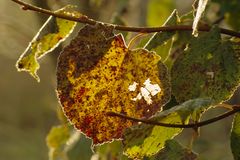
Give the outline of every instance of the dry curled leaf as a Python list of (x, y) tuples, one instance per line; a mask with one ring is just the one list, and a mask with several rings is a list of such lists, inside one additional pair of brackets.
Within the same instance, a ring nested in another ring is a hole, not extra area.
[[(19, 58), (16, 64), (17, 70), (20, 71), (24, 71), (28, 72), (32, 76), (39, 82), (40, 80), (39, 75), (38, 77), (37, 72), (40, 67), (38, 60), (40, 59), (48, 53), (52, 51), (71, 34), (77, 23), (72, 21), (67, 20), (50, 16), (40, 29), (33, 39), (29, 44), (29, 45)], [(55, 12), (60, 13), (64, 15), (68, 15), (71, 14), (71, 16), (78, 17), (83, 16), (79, 13), (75, 11), (71, 11), (70, 9), (74, 9), (72, 8), (74, 7), (69, 5)], [(54, 27), (51, 26), (56, 26), (56, 28), (50, 33), (49, 29)]]
[(124, 129), (133, 125), (133, 122), (115, 117), (110, 117), (105, 114), (108, 112), (116, 112), (139, 118), (146, 118), (151, 116), (158, 111), (161, 110), (161, 106), (165, 104), (170, 99), (170, 85), (167, 70), (164, 64), (160, 61), (160, 57), (156, 54), (143, 49), (130, 50), (126, 47), (123, 39), (121, 35), (115, 35), (111, 32), (114, 28), (100, 24), (94, 26), (86, 26), (80, 30), (77, 37), (71, 41), (70, 45), (66, 47), (60, 55), (57, 70), (57, 92), (64, 111), (71, 123), (89, 137), (93, 139), (93, 144), (99, 144), (121, 138)]

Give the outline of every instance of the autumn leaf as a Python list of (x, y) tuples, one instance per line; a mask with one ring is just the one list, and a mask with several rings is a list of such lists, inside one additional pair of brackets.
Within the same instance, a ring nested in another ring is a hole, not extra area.
[(230, 98), (238, 86), (240, 81), (240, 70), (239, 65), (238, 54), (234, 50), (231, 42), (227, 41), (222, 41), (221, 38), (220, 33), (218, 28), (214, 28), (208, 33), (206, 33), (198, 37), (192, 39), (188, 46), (183, 53), (180, 54), (174, 63), (171, 72), (172, 88), (173, 94), (176, 98), (178, 102), (183, 102), (190, 99), (202, 97), (210, 97), (215, 100), (216, 104), (220, 103)]
[[(20, 71), (24, 71), (29, 72), (39, 83), (40, 79), (37, 74), (37, 71), (40, 67), (38, 60), (42, 58), (45, 55), (53, 50), (62, 42), (66, 39), (73, 30), (77, 23), (75, 22), (50, 16), (46, 22), (43, 25), (33, 39), (29, 44), (29, 45), (19, 58), (16, 64), (17, 70)], [(67, 6), (55, 12), (65, 14), (70, 14), (73, 16), (79, 17), (82, 15), (81, 14), (74, 11), (68, 11), (74, 7), (71, 6)], [(49, 28), (54, 25), (58, 27), (50, 34)]]
[[(173, 138), (177, 135), (181, 133), (183, 129), (181, 128), (170, 128), (161, 126), (157, 126), (146, 124), (139, 124), (141, 125), (134, 126), (125, 130), (123, 142), (124, 146), (124, 154), (133, 159), (141, 159), (146, 156), (146, 157), (150, 157), (158, 153), (163, 148), (166, 141)], [(159, 122), (169, 124), (188, 124), (190, 119), (193, 121), (198, 121), (203, 113), (211, 107), (213, 101), (208, 98), (199, 98), (197, 99), (189, 100), (181, 104), (171, 108), (158, 113), (149, 119), (150, 120), (155, 122)]]
[(161, 109), (164, 104), (167, 103), (170, 97), (170, 87), (168, 74), (165, 65), (160, 61), (160, 57), (155, 53), (142, 49), (129, 50), (125, 45), (124, 41), (121, 35), (115, 35), (112, 33), (113, 27), (99, 24), (95, 26), (86, 26), (80, 30), (77, 37), (71, 41), (70, 45), (66, 47), (60, 55), (57, 70), (57, 92), (64, 111), (71, 123), (89, 137), (93, 139), (93, 144), (99, 144), (122, 138), (122, 133), (125, 128), (133, 125), (133, 122), (115, 117), (106, 116), (106, 112), (116, 112), (139, 118), (149, 117)]

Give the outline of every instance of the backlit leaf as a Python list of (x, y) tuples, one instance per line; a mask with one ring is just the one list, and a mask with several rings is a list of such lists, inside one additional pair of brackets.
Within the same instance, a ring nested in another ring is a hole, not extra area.
[[(156, 126), (144, 124), (140, 124), (140, 125), (129, 128), (125, 130), (123, 143), (124, 145), (124, 153), (130, 158), (136, 159), (140, 159), (145, 156), (149, 157), (156, 154), (158, 152), (163, 148), (166, 140), (171, 139), (183, 131), (181, 128), (169, 128), (160, 126)], [(207, 99), (198, 99), (190, 100), (172, 108), (164, 111), (160, 112), (151, 118), (150, 120), (164, 123), (173, 124), (188, 124), (190, 117), (194, 121), (199, 120), (201, 114), (205, 111), (211, 106), (212, 102), (211, 100), (206, 98)]]
[(177, 141), (173, 140), (167, 140), (165, 143), (165, 148), (162, 150), (155, 156), (154, 157), (149, 159), (150, 160), (196, 160), (198, 159), (198, 155), (190, 150), (191, 149), (185, 148), (180, 144)]
[(95, 26), (86, 26), (80, 30), (78, 35), (64, 50), (60, 55), (58, 63), (57, 74), (57, 92), (64, 111), (71, 123), (89, 137), (93, 139), (93, 144), (99, 144), (121, 138), (123, 130), (128, 127), (133, 125), (132, 122), (120, 118), (107, 116), (106, 113), (110, 111), (114, 112), (123, 113), (129, 116), (138, 117), (149, 117), (161, 109), (161, 106), (168, 102), (170, 95), (170, 88), (169, 79), (166, 67), (162, 63), (159, 56), (152, 52), (142, 49), (130, 50), (125, 46), (124, 41), (121, 35), (114, 36), (112, 32), (113, 28), (98, 24)]
[(240, 149), (239, 151), (240, 145), (240, 113), (236, 113), (235, 117), (234, 117), (232, 129), (231, 134), (231, 147), (234, 159), (236, 160), (240, 160)]
[[(151, 51), (155, 51), (157, 54), (161, 56), (163, 62), (168, 56), (170, 51), (170, 49), (172, 45), (172, 39), (173, 35), (177, 32), (158, 32), (153, 35), (146, 45), (145, 48)], [(164, 24), (163, 26), (176, 25), (178, 25), (177, 24), (179, 20), (178, 14), (176, 10), (175, 9)]]
[[(29, 45), (26, 49), (22, 54), (16, 64), (18, 71), (24, 71), (29, 72), (37, 81), (41, 81), (40, 80), (37, 74), (37, 71), (40, 67), (38, 60), (44, 56), (46, 54), (50, 52), (57, 47), (60, 43), (66, 39), (73, 30), (76, 25), (76, 22), (70, 21), (64, 19), (56, 18), (50, 16), (48, 19), (40, 29), (33, 39), (29, 44)], [(80, 15), (79, 13), (67, 11), (72, 8), (72, 6), (68, 6), (56, 11), (57, 13), (68, 14), (79, 17)], [(49, 34), (51, 27), (52, 26), (57, 26), (53, 32)]]
[(192, 29), (193, 27), (193, 35), (196, 36), (198, 35), (198, 29), (197, 31), (198, 24), (207, 5), (208, 1), (209, 0), (198, 0), (198, 5), (195, 18), (194, 17), (193, 25)]
[(178, 102), (183, 102), (190, 99), (202, 97), (210, 97), (215, 100), (216, 104), (226, 100), (230, 98), (239, 84), (240, 80), (240, 72), (238, 56), (234, 51), (230, 42), (221, 42), (220, 32), (218, 28), (214, 28), (208, 33), (206, 33), (199, 37), (192, 39), (187, 48), (184, 52), (179, 55), (174, 64), (171, 70), (172, 89), (173, 93), (176, 98)]

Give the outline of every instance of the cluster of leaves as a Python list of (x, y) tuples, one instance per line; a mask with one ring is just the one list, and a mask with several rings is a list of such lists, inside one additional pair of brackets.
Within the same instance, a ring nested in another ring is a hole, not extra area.
[[(193, 36), (187, 31), (158, 32), (154, 34), (142, 48), (131, 49), (126, 46), (124, 38), (121, 34), (114, 34), (114, 26), (97, 23), (93, 25), (85, 25), (67, 47), (63, 49), (58, 59), (57, 76), (57, 94), (66, 117), (74, 127), (93, 140), (93, 145), (99, 154), (108, 152), (109, 146), (113, 156), (124, 159), (123, 154), (132, 159), (172, 159), (196, 159), (197, 155), (171, 139), (182, 132), (183, 128), (170, 128), (145, 124), (141, 124), (122, 118), (109, 116), (109, 112), (120, 113), (132, 117), (145, 119), (168, 124), (187, 124), (191, 121), (196, 122), (200, 121), (201, 115), (213, 106), (217, 105), (230, 98), (238, 86), (240, 81), (239, 50), (232, 39), (223, 39), (219, 28), (215, 26), (207, 33), (197, 33), (198, 24), (208, 2), (207, 0), (199, 0), (196, 15), (193, 21)], [(50, 17), (30, 44), (17, 63), (18, 70), (28, 71), (33, 77), (39, 80), (36, 72), (39, 68), (38, 59), (51, 51), (71, 33), (77, 23), (67, 20)], [(76, 133), (66, 125), (53, 127), (47, 138), (51, 158), (66, 157), (67, 149), (66, 144), (76, 137)], [(231, 135), (233, 152), (235, 159), (240, 159), (240, 153), (236, 148), (240, 146), (239, 119), (239, 114), (236, 114)], [(185, 16), (179, 17), (175, 9), (164, 24), (166, 26), (185, 24)], [(56, 22), (57, 32), (45, 34), (50, 20)], [(79, 13), (68, 11), (69, 6), (55, 13), (68, 14), (77, 17), (82, 17)], [(173, 45), (186, 46), (175, 55), (171, 55), (171, 49)], [(173, 98), (177, 100), (177, 105), (172, 105)], [(111, 145), (114, 145), (117, 150), (111, 150)], [(188, 37), (183, 40), (179, 37), (183, 36)], [(163, 106), (170, 109), (163, 110)], [(121, 140), (123, 145), (117, 141)]]

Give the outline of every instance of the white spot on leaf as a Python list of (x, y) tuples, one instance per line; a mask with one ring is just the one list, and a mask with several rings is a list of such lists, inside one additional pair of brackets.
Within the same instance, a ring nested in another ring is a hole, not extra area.
[(150, 97), (150, 92), (145, 88), (141, 87), (140, 91), (141, 89), (141, 93), (144, 99), (147, 103), (148, 104), (152, 104), (151, 95)]
[[(144, 99), (149, 105), (152, 104), (152, 96), (154, 96), (160, 92), (161, 90), (160, 86), (157, 84), (151, 84), (151, 82), (149, 78), (143, 83), (144, 87), (142, 87), (141, 86), (140, 91), (136, 97), (131, 99), (131, 100), (136, 101), (142, 99), (143, 96)], [(128, 87), (129, 91), (134, 91), (136, 90), (136, 86), (139, 84), (135, 82), (133, 82), (133, 84)]]
[(128, 89), (130, 90), (128, 91), (135, 91), (136, 90), (136, 86), (139, 84), (135, 82), (134, 81), (132, 85), (129, 85)]
[(210, 77), (212, 80), (214, 77), (214, 72), (206, 72), (206, 75)]
[(151, 84), (151, 83), (150, 79), (147, 79), (144, 83), (145, 87), (151, 94), (153, 96), (160, 92), (161, 90), (160, 86), (157, 84)]

